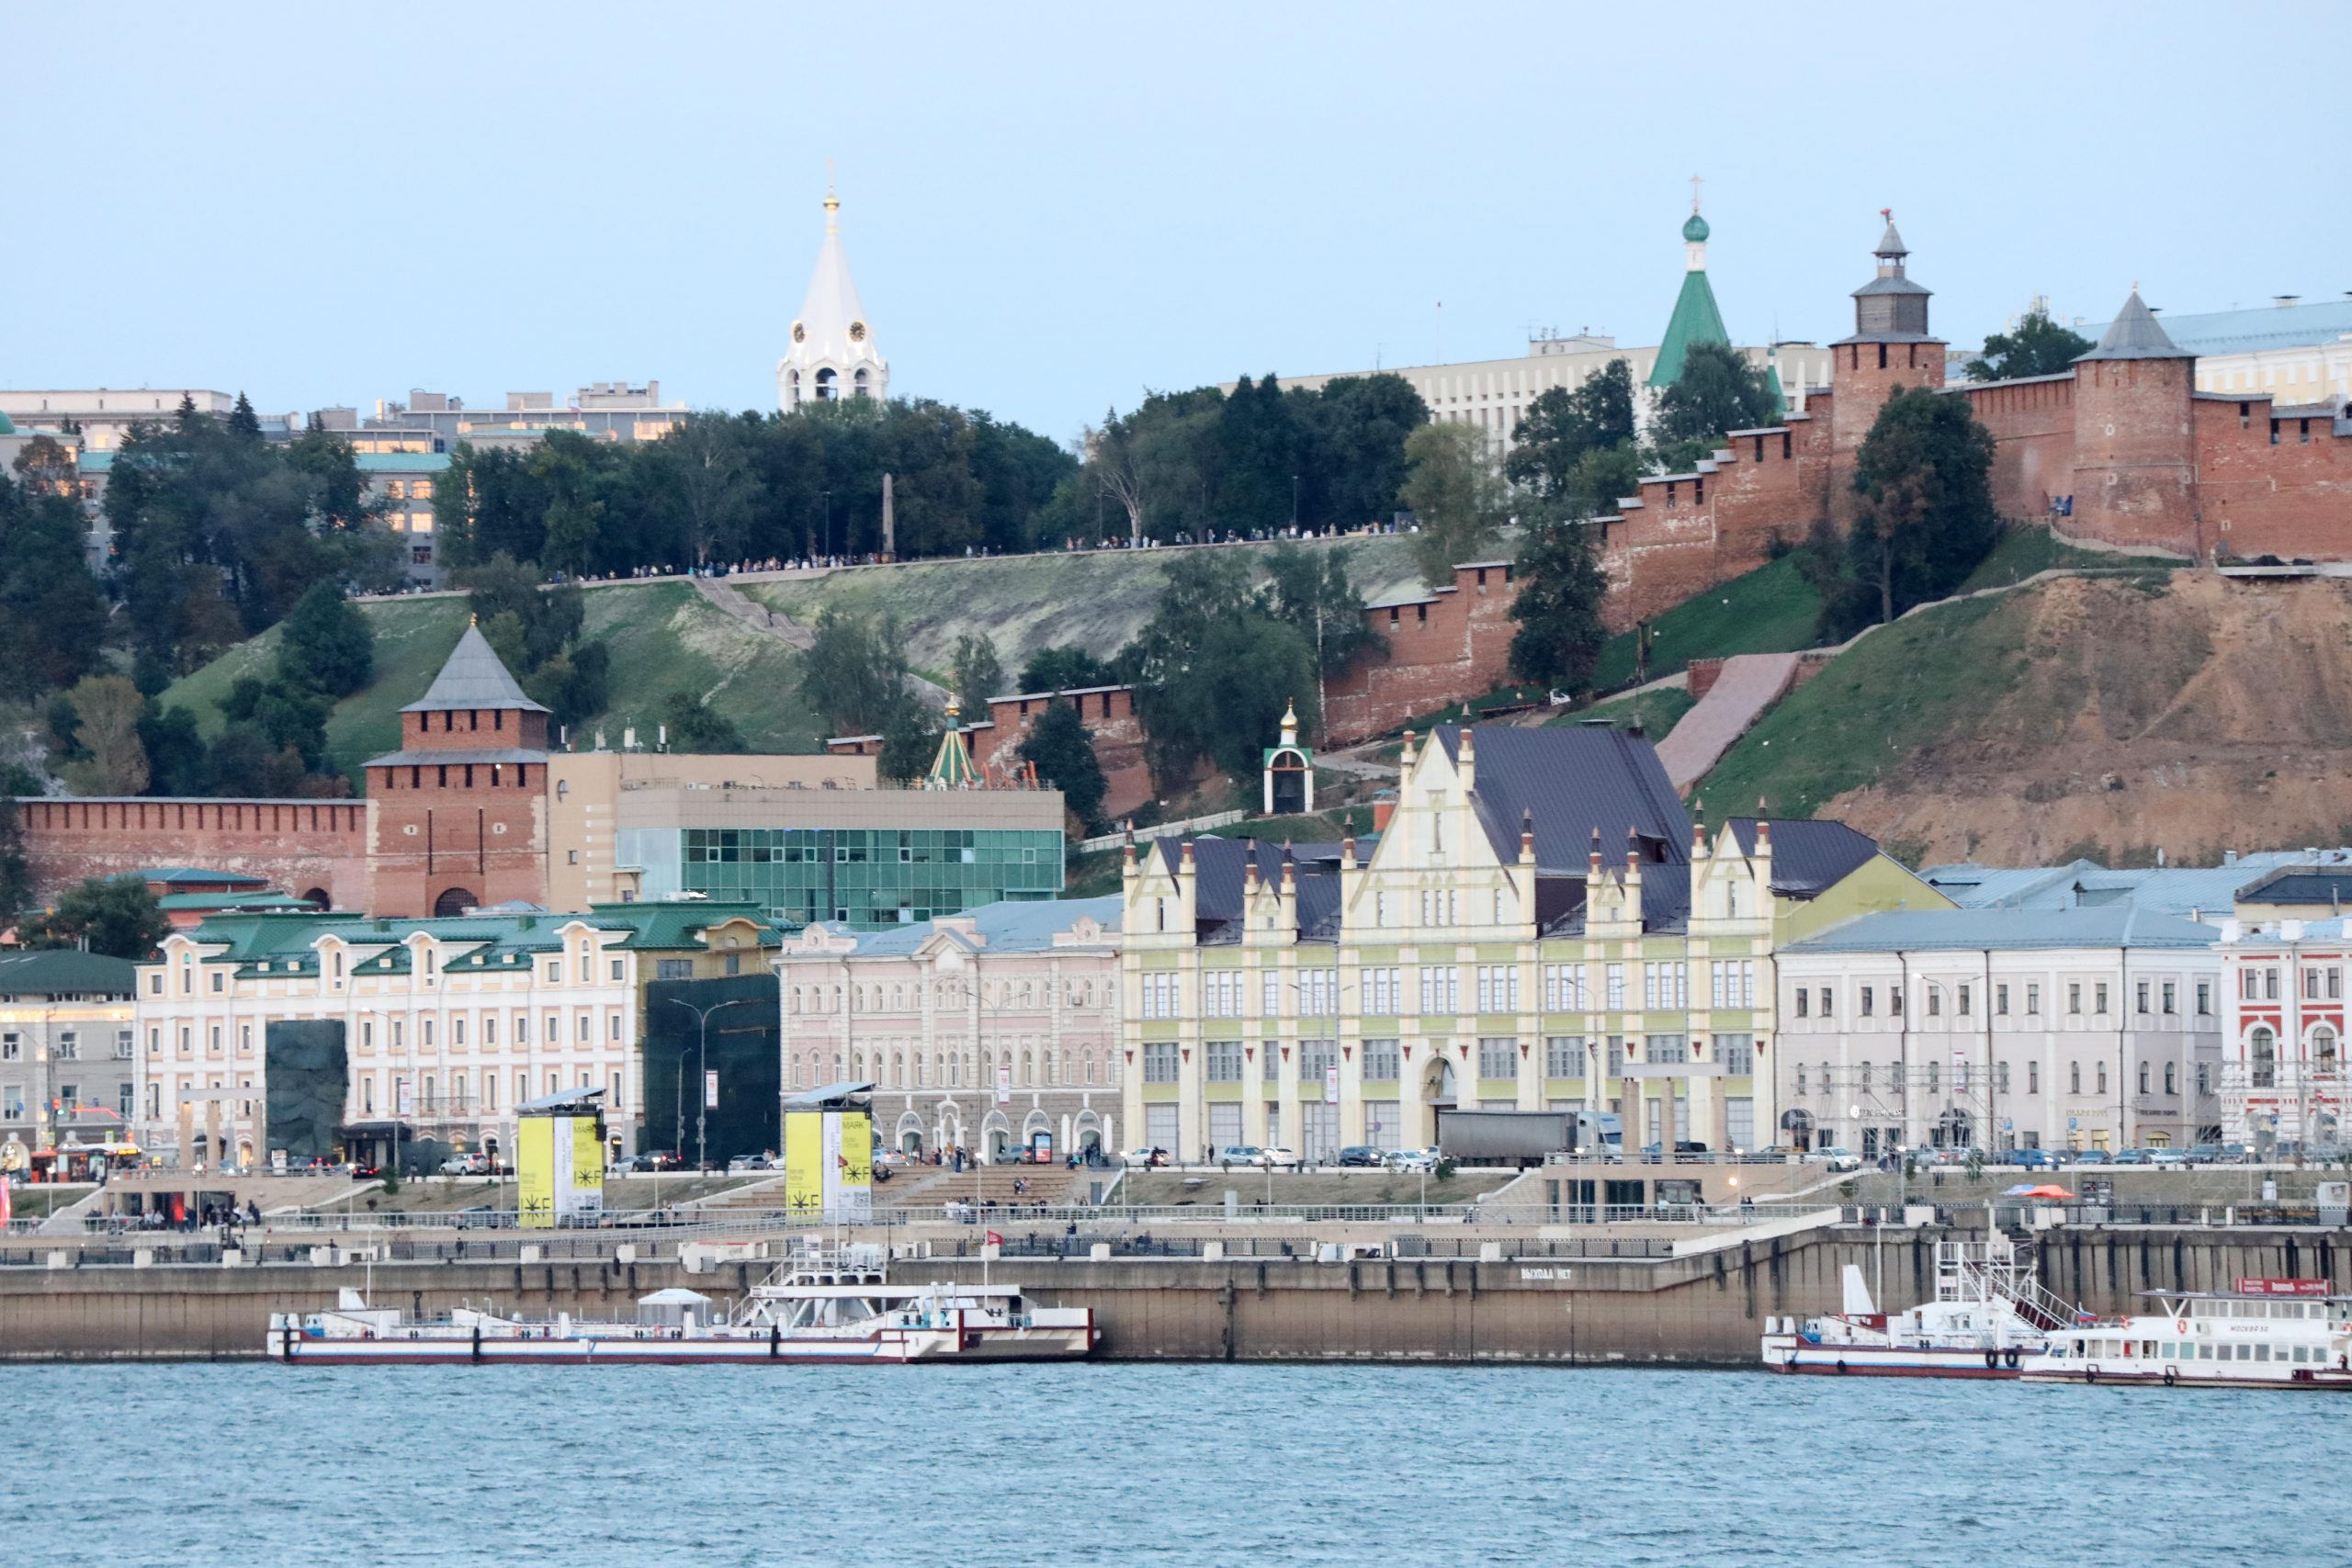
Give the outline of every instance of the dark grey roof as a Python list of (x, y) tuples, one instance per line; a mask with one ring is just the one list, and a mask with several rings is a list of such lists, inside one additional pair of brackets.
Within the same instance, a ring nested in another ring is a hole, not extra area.
[(1907, 249), (1890, 216), (1884, 233), (1875, 249), (1876, 254), (1899, 256), (1907, 255)]
[[(1690, 905), (1690, 866), (1686, 863), (1645, 863), (1642, 869), (1642, 918), (1645, 932), (1668, 935), (1686, 930)], [(1538, 934), (1548, 937), (1577, 935), (1584, 931), (1587, 911), (1585, 877), (1580, 874), (1539, 874), (1536, 881)], [(1625, 868), (1623, 860), (1603, 866), (1604, 876), (1622, 885)]]
[(1855, 298), (1880, 295), (1928, 295), (1932, 291), (1905, 275), (1893, 275), (1874, 277), (1852, 292)]
[(514, 748), (466, 750), (404, 750), (370, 758), (364, 765), (368, 767), (386, 766), (541, 763), (547, 761), (549, 754), (544, 751)]
[(544, 713), (549, 710), (527, 697), (477, 626), (470, 624), (423, 698), (403, 707), (401, 712), (490, 709), (516, 709)]
[(2094, 349), (2077, 357), (2076, 364), (2094, 361), (2195, 358), (2194, 355), (2177, 346), (2145, 305), (2135, 288), (2114, 321), (2110, 323)]
[[(1599, 833), (1604, 856), (1622, 866), (1629, 829), (1643, 840), (1645, 864), (1681, 863), (1687, 859), (1690, 823), (1649, 740), (1609, 726), (1566, 728), (1476, 727), (1473, 732), (1476, 770), (1473, 791), (1476, 811), (1496, 853), (1506, 864), (1517, 862), (1522, 819), (1532, 817), (1537, 865), (1544, 870), (1584, 872), (1592, 836)], [(1449, 726), (1433, 730), (1432, 739), (1458, 760), (1462, 729)]]
[[(1300, 940), (1337, 941), (1340, 922), (1340, 879), (1336, 860), (1291, 852), (1271, 840), (1200, 836), (1192, 840), (1194, 862), (1195, 933), (1202, 944), (1238, 943), (1243, 935), (1245, 872), (1254, 860), (1262, 885), (1278, 887), (1285, 863), (1292, 868)], [(1182, 842), (1163, 838), (1154, 844), (1169, 871), (1181, 864)]]
[(2352, 869), (2322, 871), (2285, 869), (2239, 891), (2236, 897), (2242, 903), (2277, 905), (2315, 905), (2323, 902), (2336, 905), (2352, 903)]
[(39, 995), (102, 995), (128, 997), (133, 993), (136, 974), (132, 962), (72, 949), (11, 953), (0, 957), (0, 996), (20, 997)]
[[(1876, 841), (1838, 821), (1815, 819), (1769, 819), (1772, 858), (1771, 892), (1800, 899), (1810, 899), (1826, 891), (1877, 854)], [(1758, 818), (1733, 818), (1728, 821), (1742, 852), (1753, 856)]]

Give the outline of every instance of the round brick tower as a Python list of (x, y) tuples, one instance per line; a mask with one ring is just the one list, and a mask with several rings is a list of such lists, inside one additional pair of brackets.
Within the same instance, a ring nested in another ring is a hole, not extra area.
[(2071, 518), (2062, 525), (2066, 533), (2115, 544), (2155, 547), (2194, 557), (2203, 553), (2196, 504), (2192, 420), (2195, 357), (2172, 342), (2135, 289), (2096, 348), (2075, 360), (2074, 494)]

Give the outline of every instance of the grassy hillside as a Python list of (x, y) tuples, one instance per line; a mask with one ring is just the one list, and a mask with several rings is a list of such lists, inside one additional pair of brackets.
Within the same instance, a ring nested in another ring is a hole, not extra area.
[[(1653, 619), (1648, 678), (1676, 672), (1695, 658), (1801, 649), (1815, 645), (1821, 607), (1819, 597), (1798, 570), (1796, 558), (1784, 557), (1696, 596)], [(1634, 637), (1628, 633), (1611, 638), (1603, 651), (1596, 680), (1604, 690), (1632, 682), (1634, 676)]]
[[(629, 723), (650, 731), (668, 692), (693, 691), (738, 725), (754, 750), (805, 751), (817, 748), (819, 722), (797, 698), (798, 653), (779, 640), (756, 633), (708, 605), (683, 581), (592, 586), (585, 597), (586, 634), (605, 639), (613, 653), (608, 710), (582, 726), (587, 734), (601, 727), (615, 746)], [(376, 632), (377, 679), (370, 687), (338, 704), (328, 723), (329, 754), (345, 772), (398, 745), (400, 708), (422, 696), (465, 628), (469, 613), (466, 599), (448, 597), (371, 602), (362, 606)], [(220, 726), (220, 702), (241, 675), (266, 673), (276, 658), (277, 634), (274, 628), (173, 684), (160, 701), (190, 707), (208, 734)]]
[(1662, 739), (1696, 703), (1686, 689), (1679, 687), (1663, 687), (1603, 701), (1546, 720), (1549, 727), (1569, 727), (1594, 720), (1605, 720), (1621, 727), (1638, 717), (1645, 733), (1654, 740)]
[[(808, 626), (828, 606), (895, 616), (911, 664), (936, 676), (948, 670), (957, 638), (982, 630), (993, 637), (1007, 674), (1016, 674), (1031, 654), (1046, 646), (1075, 644), (1106, 657), (1137, 634), (1157, 608), (1168, 562), (1182, 552), (1165, 549), (923, 562), (839, 571), (820, 578), (742, 585), (749, 595)], [(1311, 549), (1346, 548), (1352, 580), (1369, 604), (1420, 593), (1405, 536), (1307, 542)]]

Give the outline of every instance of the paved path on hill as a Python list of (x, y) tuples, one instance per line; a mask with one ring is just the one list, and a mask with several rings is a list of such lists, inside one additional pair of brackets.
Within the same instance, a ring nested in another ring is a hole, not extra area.
[(1685, 794), (1788, 688), (1794, 679), (1799, 658), (1796, 653), (1740, 654), (1726, 660), (1713, 686), (1679, 721), (1668, 736), (1656, 746), (1657, 753), (1678, 794)]
[[(810, 628), (785, 614), (757, 604), (726, 580), (697, 576), (688, 579), (697, 594), (715, 608), (749, 627), (804, 652), (813, 646), (814, 635)], [(944, 708), (949, 695), (947, 689), (920, 675), (910, 673), (907, 678), (919, 698), (934, 707)]]

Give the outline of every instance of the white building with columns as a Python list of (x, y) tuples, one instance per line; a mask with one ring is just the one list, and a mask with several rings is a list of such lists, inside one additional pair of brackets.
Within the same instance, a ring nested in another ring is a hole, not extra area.
[(811, 403), (851, 398), (887, 398), (889, 368), (876, 345), (874, 333), (845, 258), (840, 238), (838, 197), (830, 186), (823, 202), (826, 217), (822, 245), (798, 317), (790, 324), (790, 343), (776, 369), (779, 408), (786, 412)]
[(775, 960), (780, 980), (784, 1092), (849, 1080), (872, 1082), (875, 1134), (888, 1148), (916, 1156), (960, 1146), (993, 1162), (1021, 1147), (1058, 1158), (1097, 1151), (1106, 1159), (1118, 1153), (1120, 897), (1005, 902), (889, 931), (863, 932), (820, 921), (786, 939)]

